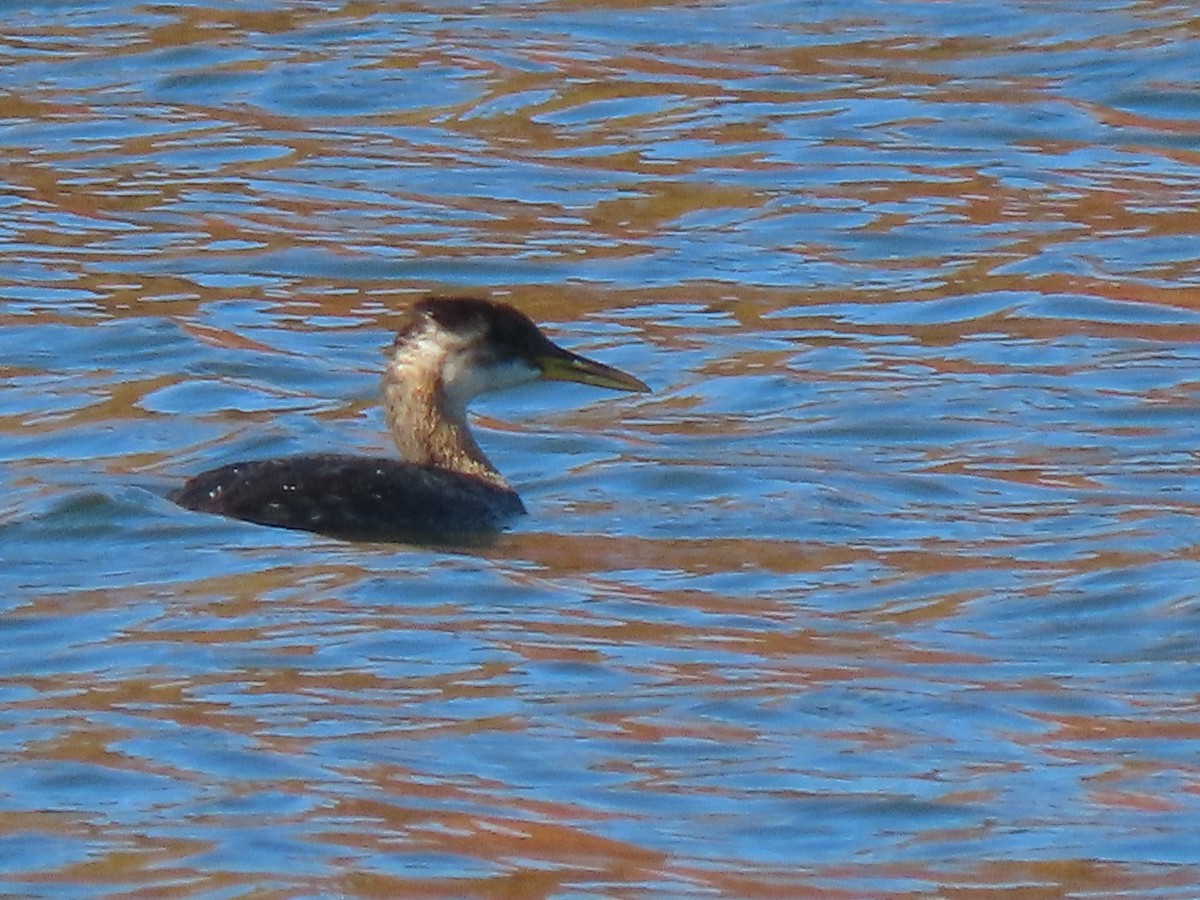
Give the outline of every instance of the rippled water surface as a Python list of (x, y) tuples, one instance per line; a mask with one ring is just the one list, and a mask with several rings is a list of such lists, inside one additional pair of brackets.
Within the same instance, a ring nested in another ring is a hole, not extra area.
[[(441, 897), (1194, 898), (1200, 878), (1200, 427), (1200, 18), (1193, 4), (1162, 2), (345, 3), (201, 3), (185, 5), (6, 4), (0, 47), (0, 478), (0, 895), (18, 897)], [(519, 305), (564, 344), (638, 375), (655, 389), (641, 397), (552, 384), (500, 394), (477, 405), (479, 441), (521, 491), (532, 515), (482, 553), (344, 543), (181, 511), (164, 497), (189, 474), (227, 461), (295, 452), (388, 452), (375, 396), (382, 352), (403, 306), (427, 291), (483, 293)]]

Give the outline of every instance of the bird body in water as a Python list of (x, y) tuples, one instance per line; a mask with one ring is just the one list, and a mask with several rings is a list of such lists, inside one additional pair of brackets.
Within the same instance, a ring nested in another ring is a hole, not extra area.
[(479, 299), (434, 297), (415, 303), (398, 331), (382, 381), (386, 422), (403, 460), (334, 454), (295, 456), (230, 464), (196, 475), (173, 497), (179, 505), (266, 525), (311, 531), (350, 540), (450, 543), (474, 543), (487, 540), (525, 510), (521, 500), (475, 442), (467, 423), (467, 405), (478, 395), (538, 379), (572, 381), (626, 391), (648, 391), (647, 386), (633, 376), (567, 351), (550, 341), (531, 320), (510, 306)]

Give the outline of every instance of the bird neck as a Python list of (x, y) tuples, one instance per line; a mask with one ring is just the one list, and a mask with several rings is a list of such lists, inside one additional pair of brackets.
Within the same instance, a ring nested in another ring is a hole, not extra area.
[(402, 457), (410, 463), (432, 466), (477, 477), (499, 488), (511, 490), (510, 486), (478, 446), (467, 424), (465, 404), (452, 402), (446, 392), (441, 373), (443, 360), (406, 356), (397, 352), (388, 363), (383, 378), (383, 396), (386, 420), (391, 435)]

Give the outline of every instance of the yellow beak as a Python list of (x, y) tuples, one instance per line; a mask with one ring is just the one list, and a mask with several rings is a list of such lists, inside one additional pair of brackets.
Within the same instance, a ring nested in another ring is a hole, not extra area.
[(650, 388), (637, 378), (619, 370), (570, 352), (552, 344), (550, 349), (539, 355), (536, 360), (542, 371), (542, 378), (546, 380), (576, 382), (605, 388), (635, 392), (649, 392)]

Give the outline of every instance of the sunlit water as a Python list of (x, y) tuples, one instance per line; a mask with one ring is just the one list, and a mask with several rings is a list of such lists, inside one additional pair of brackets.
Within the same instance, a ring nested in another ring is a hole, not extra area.
[[(570, 3), (6, 5), (0, 48), (0, 458), (0, 894), (16, 897), (1115, 897), (1195, 898), (1200, 876), (1200, 485), (1196, 477), (1200, 396), (1200, 20), (1190, 3)], [(388, 452), (375, 396), (382, 351), (403, 305), (429, 290), (485, 293), (519, 305), (566, 345), (636, 374), (655, 388), (644, 398), (548, 384), (479, 404), (480, 443), (522, 492), (532, 515), (482, 554), (342, 543), (179, 511), (163, 497), (189, 474), (233, 459), (318, 451)]]

